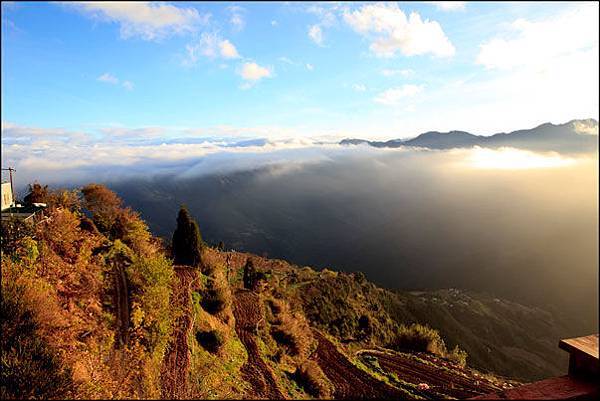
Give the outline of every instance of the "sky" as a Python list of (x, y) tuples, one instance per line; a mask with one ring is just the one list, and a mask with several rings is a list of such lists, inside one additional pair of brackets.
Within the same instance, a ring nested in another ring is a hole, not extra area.
[(370, 139), (408, 138), (430, 130), (463, 130), (482, 135), (534, 127), (545, 122), (563, 123), (576, 118), (598, 118), (599, 99), (598, 84), (598, 3), (426, 2), (353, 3), (136, 2), (42, 3), (2, 2), (1, 82), (3, 162), (50, 168), (123, 160), (127, 163), (144, 158), (159, 157), (174, 160), (189, 154), (198, 156), (230, 146), (241, 151), (254, 145), (291, 148), (318, 143), (330, 143), (349, 136)]

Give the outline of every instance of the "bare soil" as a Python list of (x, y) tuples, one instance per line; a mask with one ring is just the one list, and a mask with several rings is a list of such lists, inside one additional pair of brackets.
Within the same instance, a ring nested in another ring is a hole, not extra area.
[(260, 399), (283, 399), (284, 397), (278, 388), (272, 372), (261, 357), (256, 341), (256, 331), (259, 324), (263, 318), (263, 315), (258, 295), (250, 291), (241, 289), (236, 292), (234, 307), (234, 314), (236, 321), (235, 330), (240, 340), (246, 348), (248, 355), (248, 361), (241, 367), (242, 376), (251, 386), (252, 390), (249, 396)]
[(344, 355), (324, 336), (318, 330), (313, 330), (314, 336), (318, 343), (317, 349), (311, 357), (318, 363), (324, 373), (335, 387), (334, 396), (335, 399), (401, 399), (406, 397), (405, 393), (375, 378), (357, 367)]
[[(476, 373), (430, 355), (423, 354), (419, 356), (438, 366), (432, 366), (401, 354), (387, 353), (375, 351), (365, 351), (361, 355), (370, 355), (376, 357), (382, 369), (388, 372), (396, 374), (399, 379), (414, 384), (424, 383), (428, 385), (431, 393), (443, 394), (455, 398), (468, 398), (483, 394), (496, 392), (502, 389), (480, 375), (475, 376)], [(446, 364), (448, 370), (442, 369), (442, 364)], [(420, 395), (427, 395), (427, 391), (423, 391)]]
[(129, 326), (130, 316), (127, 281), (123, 266), (116, 264), (114, 266), (114, 282), (116, 303), (116, 314), (118, 322), (118, 337), (119, 341), (116, 344), (121, 347), (127, 344), (129, 339)]
[(161, 371), (162, 393), (162, 397), (166, 399), (186, 399), (188, 394), (188, 376), (191, 359), (188, 341), (189, 333), (192, 328), (192, 310), (190, 290), (190, 286), (198, 274), (193, 268), (185, 266), (174, 266), (177, 279), (171, 296), (171, 300), (175, 305), (177, 309), (181, 312), (174, 323), (174, 331), (166, 352)]

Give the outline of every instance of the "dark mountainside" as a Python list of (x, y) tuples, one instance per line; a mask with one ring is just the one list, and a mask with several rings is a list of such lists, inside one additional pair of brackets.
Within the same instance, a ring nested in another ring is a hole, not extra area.
[(150, 235), (144, 222), (113, 193), (99, 185), (89, 185), (80, 192), (50, 191), (41, 198), (49, 204), (45, 219), (32, 226), (14, 221), (2, 222), (2, 301), (0, 313), (2, 329), (2, 398), (350, 398), (466, 398), (518, 385), (514, 379), (526, 380), (564, 373), (565, 359), (555, 346), (564, 328), (545, 311), (482, 295), (455, 290), (428, 292), (390, 292), (367, 281), (362, 273), (349, 274), (311, 268), (240, 252), (227, 252), (203, 243), (187, 212), (180, 212), (173, 247), (177, 261), (200, 252), (200, 260), (189, 259), (194, 265), (173, 265), (170, 250)]
[[(174, 218), (179, 204), (186, 204), (202, 224), (203, 237), (213, 245), (223, 240), (227, 248), (285, 259), (297, 264), (352, 272), (361, 270), (371, 280), (388, 288), (409, 290), (418, 289), (459, 288), (483, 292), (550, 310), (575, 319), (574, 333), (593, 331), (597, 325), (597, 206), (592, 204), (597, 188), (597, 173), (588, 170), (458, 174), (451, 175), (435, 169), (439, 162), (436, 155), (425, 154), (386, 154), (375, 159), (345, 161), (338, 160), (311, 166), (286, 175), (272, 175), (268, 169), (227, 174), (185, 178), (166, 176), (109, 183), (129, 205), (141, 212), (155, 234), (168, 238), (174, 227)], [(539, 195), (527, 190), (532, 184), (538, 189)]]
[(532, 129), (515, 131), (508, 133), (499, 133), (489, 136), (474, 135), (463, 131), (452, 131), (444, 133), (435, 131), (423, 133), (414, 138), (405, 140), (399, 139), (394, 139), (387, 141), (371, 141), (359, 139), (343, 139), (340, 144), (347, 145), (367, 144), (371, 146), (383, 148), (396, 148), (405, 146), (435, 149), (468, 148), (475, 146), (494, 148), (505, 147), (512, 147), (536, 151), (552, 151), (568, 153), (591, 152), (598, 149), (598, 136), (584, 132), (588, 130), (597, 129), (598, 123), (593, 118), (584, 120), (573, 120), (564, 124), (557, 125), (546, 123)]

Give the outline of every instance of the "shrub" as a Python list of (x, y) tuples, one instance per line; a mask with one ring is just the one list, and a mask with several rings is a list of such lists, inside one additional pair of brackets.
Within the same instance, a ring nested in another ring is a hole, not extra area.
[(33, 238), (29, 237), (24, 237), (20, 242), (20, 247), (17, 252), (18, 258), (24, 265), (25, 267), (30, 268), (34, 267), (34, 264), (38, 258), (39, 254), (37, 243)]
[(156, 352), (161, 355), (166, 346), (170, 333), (173, 316), (169, 301), (171, 296), (171, 284), (174, 274), (170, 261), (162, 255), (154, 255), (150, 257), (144, 256), (135, 257), (133, 262), (127, 269), (127, 274), (131, 289), (133, 310), (132, 315), (134, 327), (141, 328), (144, 342), (150, 352)]
[(120, 239), (138, 254), (147, 254), (152, 251), (151, 246), (149, 246), (151, 235), (146, 224), (140, 217), (138, 213), (129, 208), (118, 210), (115, 220), (110, 232), (112, 238), (116, 239)]
[(50, 191), (47, 197), (47, 201), (48, 207), (53, 208), (62, 208), (67, 209), (73, 211), (79, 211), (81, 208), (81, 202), (79, 192), (76, 190), (59, 189)]
[(28, 237), (32, 237), (34, 232), (33, 227), (30, 223), (14, 218), (3, 220), (0, 224), (0, 241), (2, 253), (9, 255), (14, 255), (20, 247), (20, 244), (23, 239)]
[(219, 331), (215, 330), (211, 330), (207, 331), (197, 331), (195, 336), (197, 341), (203, 348), (212, 353), (216, 353), (220, 349), (221, 349), (225, 342), (225, 338), (223, 334)]
[(216, 287), (214, 288), (209, 288), (202, 293), (201, 301), (200, 303), (203, 309), (207, 312), (211, 314), (215, 314), (222, 311), (227, 307), (228, 301), (228, 295), (225, 289), (221, 287)]
[(198, 225), (192, 218), (186, 208), (182, 205), (177, 218), (177, 227), (173, 235), (172, 248), (175, 264), (180, 265), (199, 266), (201, 262), (201, 256), (203, 244)]
[(310, 328), (303, 315), (298, 313), (294, 313), (291, 311), (288, 303), (282, 300), (273, 298), (266, 301), (268, 308), (267, 319), (271, 325), (270, 334), (284, 352), (298, 360), (302, 360), (308, 357), (311, 351), (311, 347), (314, 342)]
[(83, 240), (82, 233), (80, 227), (80, 221), (74, 213), (68, 210), (55, 210), (50, 213), (51, 220), (41, 225), (41, 230), (37, 231), (50, 248), (67, 263), (75, 263), (80, 256), (80, 244)]
[(466, 361), (468, 356), (467, 352), (461, 349), (460, 349), (457, 344), (450, 353), (447, 353), (446, 357), (452, 361), (458, 364), (459, 366), (464, 367), (466, 366)]
[(100, 235), (100, 233), (96, 226), (92, 220), (84, 216), (82, 216), (80, 220), (79, 228), (92, 234), (96, 235)]
[(43, 186), (37, 182), (33, 184), (29, 184), (29, 192), (24, 198), (24, 204), (42, 203), (46, 203), (48, 199), (48, 185)]
[(294, 375), (297, 382), (311, 395), (318, 398), (329, 398), (331, 395), (333, 390), (331, 384), (316, 362), (312, 360), (308, 360), (298, 366)]
[(38, 325), (34, 318), (34, 313), (25, 305), (23, 290), (15, 285), (11, 289), (3, 284), (2, 289), (3, 294), (0, 303), (0, 323), (2, 335), (0, 337), (1, 348), (0, 393), (0, 399), (29, 398), (67, 398), (71, 387), (71, 374), (69, 370), (64, 368), (57, 354), (40, 337), (38, 333)]
[(257, 289), (261, 281), (267, 280), (267, 275), (263, 272), (257, 270), (254, 265), (252, 259), (248, 258), (243, 270), (243, 276), (244, 288), (255, 290)]
[(252, 289), (254, 285), (254, 278), (256, 271), (253, 264), (252, 259), (248, 258), (244, 267), (243, 272), (243, 276), (244, 288), (248, 289)]
[(445, 344), (438, 331), (423, 325), (415, 323), (408, 327), (404, 326), (400, 326), (395, 339), (390, 347), (399, 350), (406, 350), (420, 352), (427, 352), (442, 356), (445, 356), (446, 352)]
[(111, 229), (116, 219), (122, 204), (122, 200), (115, 193), (104, 186), (99, 184), (90, 184), (81, 189), (81, 191), (84, 197), (84, 206), (92, 215), (94, 222), (100, 231), (107, 234)]

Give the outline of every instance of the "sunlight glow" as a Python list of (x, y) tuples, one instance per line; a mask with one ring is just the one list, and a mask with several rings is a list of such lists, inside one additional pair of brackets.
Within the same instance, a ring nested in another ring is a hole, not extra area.
[(555, 168), (568, 166), (575, 163), (575, 159), (565, 158), (554, 152), (548, 153), (538, 153), (512, 148), (488, 149), (476, 147), (467, 158), (467, 163), (472, 167), (480, 169), (501, 169), (512, 170), (550, 168)]

